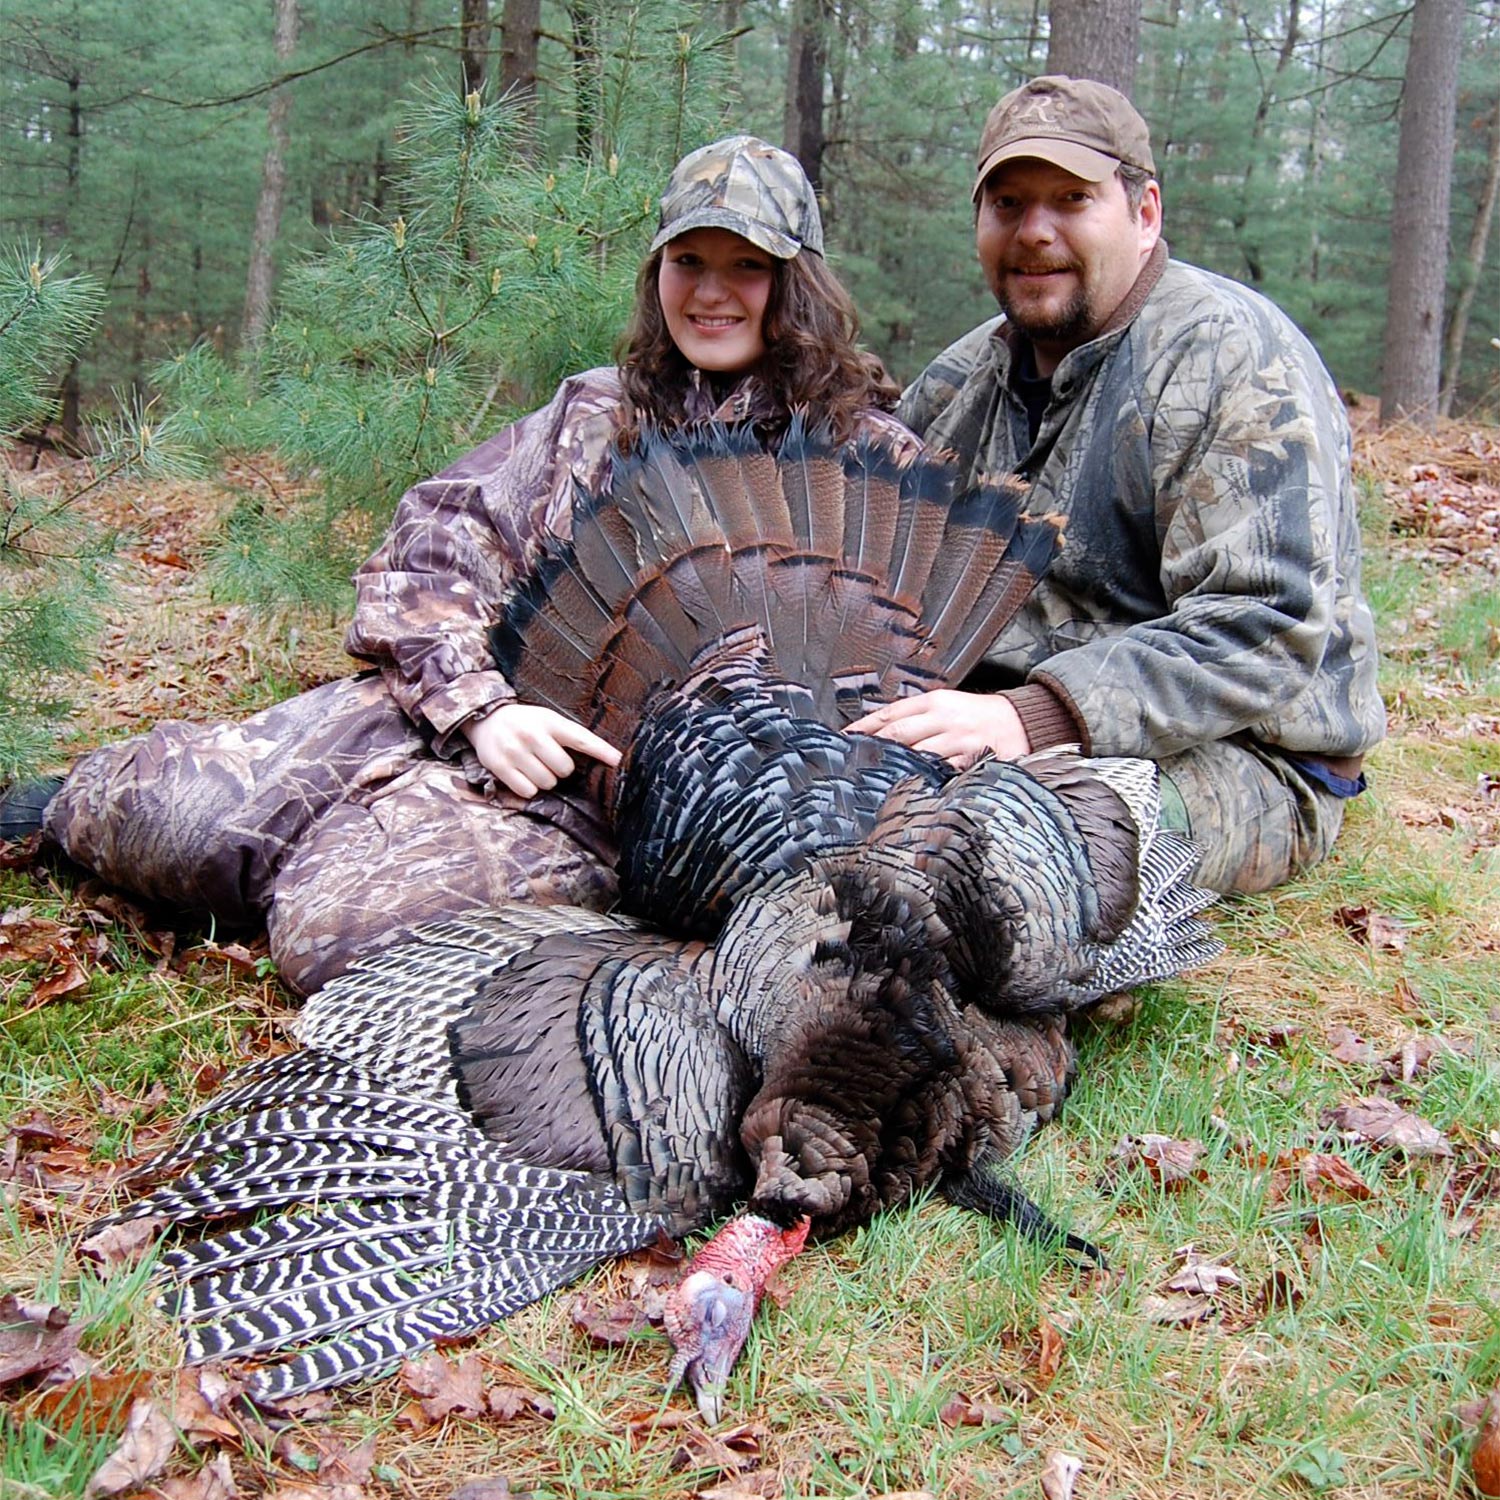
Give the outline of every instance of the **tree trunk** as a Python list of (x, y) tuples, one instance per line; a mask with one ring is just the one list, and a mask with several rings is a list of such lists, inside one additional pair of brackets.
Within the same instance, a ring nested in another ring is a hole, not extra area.
[(460, 26), (461, 97), (467, 98), (471, 93), (483, 93), (487, 79), (490, 26), (489, 0), (462, 0)]
[(571, 0), (569, 7), (571, 25), (575, 92), (575, 124), (577, 154), (586, 161), (595, 155), (601, 123), (602, 96), (601, 91), (600, 22), (596, 0)]
[[(252, 238), (241, 337), (243, 347), (253, 348), (260, 342), (268, 322), (274, 274), (273, 254), (282, 216), (286, 178), (285, 158), (289, 142), (290, 93), (286, 84), (272, 90), (267, 112), (268, 138)], [(298, 22), (298, 0), (275, 0), (275, 55), (278, 69), (284, 69), (295, 47)]]
[(1444, 371), (1439, 406), (1441, 416), (1451, 416), (1457, 392), (1462, 355), (1472, 303), (1484, 269), (1490, 231), (1500, 190), (1500, 101), (1496, 101), (1489, 115), (1490, 134), (1488, 153), (1488, 169), (1471, 228), (1464, 264), (1461, 288), (1448, 326), (1444, 348)]
[[(1299, 0), (1290, 0), (1287, 11), (1286, 30), (1271, 77), (1264, 82), (1252, 122), (1239, 202), (1232, 221), (1235, 237), (1240, 249), (1247, 277), (1251, 285), (1259, 287), (1264, 280), (1264, 259), (1260, 246), (1261, 219), (1257, 190), (1257, 173), (1266, 153), (1264, 146), (1270, 112), (1277, 99), (1278, 85), (1294, 55), (1300, 36)], [(1253, 41), (1247, 30), (1247, 46)]]
[(1439, 391), (1440, 355), (1448, 249), (1449, 213), (1459, 60), (1465, 0), (1415, 0), (1400, 114), (1400, 136), (1391, 225), (1392, 244), (1380, 402), (1380, 426), (1402, 419), (1430, 428), (1435, 421)]
[(1136, 76), (1141, 18), (1141, 0), (1052, 0), (1049, 11), (1050, 24), (1046, 72), (1104, 82), (1129, 97), (1133, 92)]
[[(532, 99), (536, 90), (540, 23), (540, 0), (505, 0), (502, 18), (501, 74), (500, 85), (502, 94), (522, 92)], [(534, 105), (528, 103), (528, 107), (534, 112)]]
[(824, 80), (827, 58), (827, 36), (831, 13), (831, 0), (794, 0), (789, 50), (783, 146), (799, 160), (815, 191), (821, 188), (822, 162), (825, 144), (824, 119)]

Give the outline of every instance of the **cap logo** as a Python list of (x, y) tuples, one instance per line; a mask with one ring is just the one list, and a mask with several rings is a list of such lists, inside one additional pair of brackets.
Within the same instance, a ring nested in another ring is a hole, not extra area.
[(1018, 123), (1035, 121), (1043, 125), (1056, 128), (1057, 123), (1052, 114), (1057, 100), (1049, 96), (1042, 97), (1035, 96), (1022, 102), (1013, 110), (1013, 119)]

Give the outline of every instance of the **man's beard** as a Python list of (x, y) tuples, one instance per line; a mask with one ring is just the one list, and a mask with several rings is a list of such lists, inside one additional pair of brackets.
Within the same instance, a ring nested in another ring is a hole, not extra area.
[(1095, 320), (1087, 289), (1080, 284), (1067, 302), (1053, 312), (1043, 312), (1016, 306), (1003, 290), (998, 294), (999, 304), (1009, 323), (1033, 342), (1067, 344), (1084, 341), (1093, 329)]

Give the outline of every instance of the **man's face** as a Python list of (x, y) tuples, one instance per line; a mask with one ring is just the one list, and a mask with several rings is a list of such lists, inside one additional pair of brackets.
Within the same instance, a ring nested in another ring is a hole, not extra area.
[(1131, 213), (1123, 182), (1114, 174), (1102, 182), (1089, 182), (1041, 159), (1021, 158), (1001, 163), (986, 179), (980, 193), (976, 233), (979, 258), (989, 284), (1006, 316), (1035, 345), (1040, 373), (1049, 374), (1064, 354), (1095, 336), (1125, 298), (1160, 235), (1161, 215), (1158, 185), (1149, 182), (1138, 214)]

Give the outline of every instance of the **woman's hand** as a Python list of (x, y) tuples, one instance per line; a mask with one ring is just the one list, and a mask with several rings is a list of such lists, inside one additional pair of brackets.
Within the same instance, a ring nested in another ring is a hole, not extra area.
[(553, 788), (576, 768), (572, 752), (581, 753), (612, 767), (618, 765), (622, 754), (613, 746), (578, 723), (553, 710), (532, 704), (509, 703), (462, 727), (482, 765), (515, 795), (528, 799)]
[(873, 735), (940, 756), (961, 769), (991, 751), (1002, 760), (1013, 760), (1029, 752), (1030, 741), (1014, 706), (1002, 695), (971, 693), (947, 688), (905, 697), (877, 709), (846, 727), (847, 731)]

